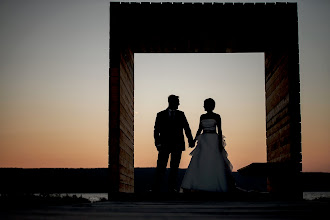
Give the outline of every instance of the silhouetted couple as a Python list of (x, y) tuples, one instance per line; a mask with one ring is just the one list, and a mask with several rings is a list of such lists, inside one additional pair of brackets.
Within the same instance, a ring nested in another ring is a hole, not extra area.
[(183, 130), (189, 142), (189, 147), (194, 147), (197, 140), (198, 142), (196, 147), (191, 153), (192, 157), (188, 168), (186, 171), (181, 187), (183, 190), (190, 191), (227, 192), (234, 184), (231, 174), (232, 166), (227, 157), (227, 154), (224, 148), (225, 144), (222, 134), (221, 123), (221, 116), (213, 112), (215, 105), (215, 101), (211, 98), (204, 100), (204, 109), (208, 113), (201, 115), (198, 130), (195, 139), (193, 139), (189, 125), (184, 112), (177, 110), (180, 104), (178, 96), (170, 95), (168, 98), (168, 108), (158, 113), (156, 119), (154, 130), (155, 145), (158, 151), (158, 157), (154, 183), (153, 188), (153, 192), (159, 192), (164, 178), (169, 157), (171, 154), (170, 166), (170, 170), (168, 182), (169, 192), (178, 192), (177, 181), (178, 170), (182, 153), (185, 149), (185, 144)]

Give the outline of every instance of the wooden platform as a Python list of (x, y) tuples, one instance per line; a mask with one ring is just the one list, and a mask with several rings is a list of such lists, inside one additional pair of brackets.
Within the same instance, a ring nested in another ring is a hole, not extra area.
[(293, 202), (273, 201), (216, 201), (176, 200), (159, 201), (112, 201), (66, 206), (57, 206), (26, 208), (22, 207), (18, 208), (13, 207), (9, 209), (0, 208), (0, 219), (59, 219), (63, 220), (82, 219), (106, 219), (117, 220), (130, 219), (134, 220), (147, 219), (151, 220), (156, 219), (178, 219), (182, 220), (211, 219), (276, 219), (329, 219), (329, 202), (325, 201), (297, 201)]

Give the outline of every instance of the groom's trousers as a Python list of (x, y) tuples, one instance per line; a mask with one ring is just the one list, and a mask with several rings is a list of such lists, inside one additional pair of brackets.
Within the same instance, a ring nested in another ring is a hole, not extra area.
[(177, 182), (178, 170), (181, 158), (182, 152), (183, 151), (172, 151), (172, 152), (165, 150), (161, 150), (158, 154), (157, 166), (155, 176), (155, 178), (153, 190), (157, 192), (159, 192), (166, 172), (166, 167), (168, 162), (169, 156), (170, 155), (171, 155), (170, 166), (170, 171), (168, 181), (168, 187), (169, 191), (172, 191), (177, 190)]

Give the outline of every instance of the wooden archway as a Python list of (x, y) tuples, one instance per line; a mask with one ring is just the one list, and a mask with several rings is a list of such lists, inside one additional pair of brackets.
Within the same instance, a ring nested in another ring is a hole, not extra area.
[(301, 170), (301, 135), (299, 63), (297, 3), (237, 3), (233, 4), (211, 3), (121, 3), (110, 2), (110, 63), (109, 138), (109, 164), (110, 184), (109, 193), (124, 192), (134, 192), (134, 53), (212, 53), (265, 52), (265, 85), (266, 109), (267, 164), (276, 165), (266, 169), (268, 173), (272, 170), (280, 171), (282, 177), (286, 174), (285, 182), (274, 172), (270, 176), (268, 186), (270, 191), (281, 191), (285, 193), (299, 193), (299, 174)]

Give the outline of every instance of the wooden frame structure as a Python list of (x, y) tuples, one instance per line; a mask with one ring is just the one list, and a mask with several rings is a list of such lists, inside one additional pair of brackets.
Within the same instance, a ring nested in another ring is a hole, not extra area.
[(266, 109), (267, 164), (271, 164), (271, 168), (266, 168), (268, 175), (268, 188), (270, 192), (281, 192), (285, 194), (301, 194), (299, 187), (299, 175), (301, 171), (301, 135), (299, 61), (298, 28), (297, 3), (291, 3), (202, 3), (126, 3), (110, 2), (110, 74), (109, 127), (109, 168), (110, 184), (109, 193), (126, 192), (134, 192), (134, 53), (212, 53), (263, 52), (265, 56), (265, 87)]

